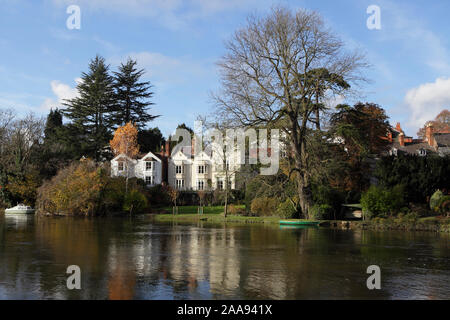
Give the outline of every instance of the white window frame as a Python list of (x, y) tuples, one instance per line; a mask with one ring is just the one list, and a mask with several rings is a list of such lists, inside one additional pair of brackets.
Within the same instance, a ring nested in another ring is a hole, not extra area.
[(176, 174), (182, 174), (183, 172), (183, 165), (175, 165), (175, 170)]
[(203, 180), (198, 180), (197, 183), (197, 189), (201, 191), (205, 190), (205, 181)]
[[(153, 185), (154, 183), (154, 176), (145, 176), (145, 181), (146, 185)], [(148, 179), (150, 182), (151, 183), (148, 183)]]
[(125, 170), (125, 165), (124, 161), (118, 161), (118, 171), (121, 172)]
[(176, 179), (176, 188), (179, 189), (183, 189), (184, 187), (184, 179)]
[(154, 166), (154, 162), (152, 161), (145, 161), (145, 167), (146, 171), (152, 171)]

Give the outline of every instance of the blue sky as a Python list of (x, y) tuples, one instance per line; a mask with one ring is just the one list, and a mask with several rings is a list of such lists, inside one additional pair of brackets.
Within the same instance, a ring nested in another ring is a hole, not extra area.
[[(129, 56), (137, 59), (139, 66), (147, 71), (146, 78), (153, 83), (155, 92), (153, 112), (162, 116), (149, 125), (159, 127), (166, 136), (182, 121), (191, 126), (198, 115), (210, 113), (212, 105), (208, 93), (218, 88), (217, 61), (225, 52), (223, 43), (236, 29), (244, 25), (246, 16), (251, 13), (266, 13), (273, 5), (282, 4), (293, 9), (304, 8), (318, 11), (327, 23), (350, 48), (364, 51), (372, 67), (365, 74), (372, 81), (361, 88), (360, 96), (347, 102), (352, 103), (356, 100), (376, 102), (386, 109), (393, 125), (399, 120), (409, 135), (415, 135), (418, 128), (424, 121), (433, 119), (441, 110), (450, 108), (450, 22), (450, 1), (444, 0), (425, 1), (419, 0), (396, 1), (356, 0), (294, 0), (286, 1), (252, 0), (74, 0), (50, 0), (36, 1), (0, 0), (0, 108), (15, 108), (22, 114), (32, 111), (40, 115), (46, 115), (50, 107), (58, 107), (60, 100), (75, 96), (76, 80), (87, 67), (89, 60), (97, 54), (103, 55), (114, 70)], [(69, 30), (66, 26), (67, 6), (77, 4), (81, 10), (81, 30)], [(378, 5), (381, 10), (381, 30), (369, 30), (366, 26), (367, 15), (366, 10), (369, 5)]]

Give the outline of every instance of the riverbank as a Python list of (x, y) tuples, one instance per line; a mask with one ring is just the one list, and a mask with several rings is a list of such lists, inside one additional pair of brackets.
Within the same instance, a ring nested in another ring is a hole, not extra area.
[[(366, 230), (377, 230), (381, 231), (386, 230), (413, 231), (424, 231), (450, 233), (450, 218), (442, 217), (427, 217), (414, 219), (408, 218), (378, 218), (368, 221), (354, 221), (332, 220), (322, 221), (318, 226), (325, 228), (355, 230), (361, 229)], [(199, 221), (215, 223), (223, 223), (266, 224), (279, 225), (280, 217), (251, 217), (235, 215), (229, 215), (225, 218), (222, 214), (180, 214), (176, 215), (170, 214), (151, 214), (153, 220), (157, 222), (199, 222)]]

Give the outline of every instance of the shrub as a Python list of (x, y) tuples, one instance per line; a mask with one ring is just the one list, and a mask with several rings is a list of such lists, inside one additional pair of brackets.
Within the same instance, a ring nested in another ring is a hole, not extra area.
[(251, 212), (259, 216), (272, 216), (276, 214), (277, 204), (277, 200), (274, 198), (263, 197), (259, 198), (255, 198), (251, 203)]
[(450, 196), (447, 195), (442, 197), (439, 203), (439, 209), (440, 213), (441, 213), (445, 214), (450, 215)]
[(245, 209), (237, 207), (237, 206), (233, 204), (229, 204), (227, 209), (229, 214), (234, 215), (245, 215)]
[(294, 218), (297, 211), (293, 204), (292, 203), (289, 199), (285, 199), (287, 200), (279, 204), (277, 210), (277, 214), (280, 218), (289, 219)]
[(82, 162), (77, 162), (59, 171), (57, 175), (51, 180), (46, 182), (38, 189), (37, 206), (40, 212), (55, 214), (82, 215), (90, 215), (99, 214), (104, 209), (102, 205), (105, 193), (105, 189), (108, 177), (103, 167), (99, 167), (92, 161), (84, 161)]
[(367, 216), (371, 218), (381, 215), (393, 214), (398, 212), (403, 207), (405, 203), (404, 198), (404, 189), (401, 185), (397, 185), (391, 189), (386, 189), (379, 187), (375, 186), (371, 186), (367, 191), (362, 194), (361, 199), (361, 203), (364, 211)]
[(125, 196), (124, 201), (123, 210), (130, 213), (130, 214), (135, 213), (139, 213), (146, 209), (148, 204), (147, 199), (144, 194), (143, 194), (137, 190), (132, 190)]
[(443, 192), (439, 190), (437, 190), (432, 196), (430, 199), (430, 209), (436, 212), (439, 211), (439, 205), (441, 201), (444, 196)]
[[(75, 162), (58, 172), (58, 174), (49, 181), (47, 181), (38, 189), (37, 204), (37, 208), (40, 213), (44, 213), (70, 215), (99, 215), (107, 213), (113, 213), (122, 212), (125, 204), (125, 179), (121, 177), (119, 178), (111, 178), (108, 169), (108, 164), (98, 165), (94, 162), (86, 159), (85, 161)], [(130, 179), (129, 184), (129, 189), (140, 191), (139, 182), (135, 179)], [(126, 200), (133, 204), (133, 199), (129, 198)]]
[(315, 204), (311, 209), (311, 218), (317, 220), (326, 220), (331, 219), (333, 211), (333, 207), (327, 204), (323, 204), (321, 205)]

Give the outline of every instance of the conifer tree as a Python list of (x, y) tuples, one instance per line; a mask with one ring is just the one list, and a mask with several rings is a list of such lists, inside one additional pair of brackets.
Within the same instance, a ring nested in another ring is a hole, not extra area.
[(129, 58), (125, 64), (122, 63), (118, 72), (114, 72), (114, 80), (116, 108), (113, 117), (113, 122), (116, 127), (121, 126), (129, 122), (134, 123), (139, 130), (144, 129), (147, 125), (148, 122), (158, 117), (150, 114), (149, 112), (150, 106), (154, 104), (149, 99), (153, 96), (153, 92), (151, 91), (152, 85), (148, 82), (143, 82), (140, 80), (145, 71), (143, 69), (139, 70), (136, 67), (137, 62)]
[(67, 107), (64, 111), (64, 115), (72, 121), (72, 125), (78, 132), (80, 140), (82, 143), (82, 151), (84, 156), (91, 157), (97, 161), (104, 157), (104, 151), (110, 139), (111, 135), (110, 129), (112, 124), (111, 114), (115, 108), (114, 103), (115, 98), (113, 77), (109, 73), (109, 65), (106, 65), (103, 57), (97, 55), (90, 63), (88, 72), (83, 72), (80, 83), (77, 86), (79, 96), (73, 99), (68, 100), (63, 104)]

